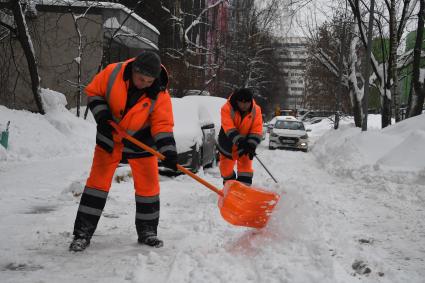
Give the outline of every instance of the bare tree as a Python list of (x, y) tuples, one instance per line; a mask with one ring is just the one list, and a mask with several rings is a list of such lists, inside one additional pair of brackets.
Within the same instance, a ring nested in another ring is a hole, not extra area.
[[(265, 91), (272, 82), (271, 78), (270, 69), (271, 60), (266, 59), (274, 56), (276, 62), (277, 58), (273, 48), (272, 41), (270, 33), (273, 22), (277, 20), (277, 15), (274, 13), (279, 5), (278, 1), (272, 1), (268, 2), (261, 8), (255, 7), (253, 1), (247, 1), (242, 3), (237, 2), (234, 8), (235, 12), (234, 23), (235, 29), (230, 33), (231, 40), (226, 54), (228, 59), (226, 65), (227, 79), (222, 83), (230, 90), (239, 87), (249, 87), (256, 91), (257, 95), (261, 96), (261, 92)], [(280, 76), (281, 81), (284, 76)]]
[(413, 59), (413, 70), (412, 85), (411, 92), (409, 98), (409, 106), (407, 115), (410, 117), (416, 116), (421, 114), (423, 109), (425, 94), (425, 70), (421, 68), (421, 54), (423, 53), (422, 48), (424, 39), (423, 35), (424, 33), (425, 11), (425, 0), (420, 0), (420, 5), (418, 13), (418, 16), (416, 36)]
[[(219, 73), (223, 67), (224, 56), (222, 42), (214, 42), (212, 45), (208, 43), (207, 33), (213, 26), (210, 20), (212, 14), (222, 7), (229, 4), (227, 0), (207, 1), (191, 0), (193, 1), (160, 1), (160, 9), (163, 18), (159, 24), (161, 28), (162, 40), (162, 45), (161, 52), (166, 63), (173, 69), (172, 73), (173, 81), (174, 95), (183, 97), (188, 89), (193, 88), (204, 90), (219, 77)], [(223, 34), (216, 37), (221, 41), (226, 40)], [(207, 58), (215, 58), (211, 61)], [(149, 15), (143, 14), (144, 17)]]
[[(308, 66), (307, 75), (308, 86), (309, 90), (308, 99), (312, 99), (321, 105), (327, 105), (328, 110), (339, 111), (336, 107), (337, 99), (335, 95), (339, 95), (342, 102), (343, 109), (346, 103), (347, 97), (340, 94), (342, 88), (348, 93), (348, 97), (356, 126), (361, 128), (362, 122), (363, 111), (361, 107), (365, 82), (361, 71), (361, 60), (358, 59), (358, 54), (361, 51), (358, 34), (358, 29), (351, 18), (342, 11), (339, 16), (337, 16), (329, 23), (325, 23), (319, 27), (318, 31), (312, 30), (309, 31), (310, 52), (311, 56)], [(349, 112), (346, 105), (345, 112)]]
[(82, 72), (82, 68), (83, 46), (83, 36), (80, 27), (80, 20), (85, 18), (86, 15), (93, 6), (93, 4), (88, 6), (84, 13), (77, 15), (70, 9), (72, 17), (74, 23), (74, 27), (78, 38), (77, 55), (74, 59), (74, 61), (77, 66), (77, 83), (71, 82), (69, 83), (73, 84), (77, 89), (76, 98), (76, 107), (77, 109), (76, 116), (80, 118), (80, 112), (82, 96), (82, 91), (84, 87), (82, 84), (82, 80), (81, 76)]
[(16, 35), (23, 50), (26, 58), (29, 72), (31, 80), (31, 87), (36, 105), (39, 113), (43, 114), (45, 113), (42, 102), (40, 94), (41, 93), (40, 80), (35, 52), (31, 37), (28, 31), (28, 28), (23, 10), (21, 4), (18, 0), (14, 1), (2, 2), (0, 8), (10, 10), (13, 14), (14, 23), (16, 26), (16, 28), (5, 23), (1, 23), (3, 27), (7, 27), (10, 31)]
[[(411, 16), (416, 5), (416, 1), (404, 0), (397, 1), (393, 0), (388, 1), (386, 0), (381, 11), (381, 18), (389, 25), (390, 51), (390, 55), (388, 59), (381, 64), (379, 64), (373, 54), (371, 54), (371, 64), (374, 74), (371, 78), (373, 83), (381, 93), (382, 99), (381, 113), (382, 115), (382, 128), (391, 124), (391, 105), (394, 100), (395, 113), (399, 113), (398, 75), (398, 71), (400, 68), (399, 59), (397, 55), (397, 51), (399, 47), (401, 38), (406, 26), (407, 21), (411, 19)], [(357, 23), (359, 32), (359, 36), (365, 49), (367, 49), (366, 26), (365, 20), (368, 10), (367, 4), (359, 0), (348, 0), (352, 11)], [(400, 15), (395, 12), (400, 10)], [(402, 9), (398, 9), (399, 5)]]

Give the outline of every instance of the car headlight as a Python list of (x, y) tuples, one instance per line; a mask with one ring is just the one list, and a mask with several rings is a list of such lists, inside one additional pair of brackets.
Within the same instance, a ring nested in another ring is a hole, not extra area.
[(273, 137), (278, 137), (278, 135), (274, 133), (271, 133), (270, 136)]
[(308, 139), (308, 135), (306, 134), (302, 136), (301, 135), (300, 139)]

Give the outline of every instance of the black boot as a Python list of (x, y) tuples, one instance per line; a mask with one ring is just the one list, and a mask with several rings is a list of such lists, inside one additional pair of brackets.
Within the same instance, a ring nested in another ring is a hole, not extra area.
[(90, 243), (90, 240), (96, 228), (101, 215), (105, 205), (108, 193), (107, 192), (87, 187), (85, 187), (80, 202), (79, 207), (75, 221), (73, 234), (74, 238), (69, 248), (70, 251), (82, 251), (88, 247)]
[(163, 241), (158, 238), (156, 234), (152, 230), (151, 232), (147, 231), (146, 232), (139, 234), (138, 243), (147, 245), (152, 247), (159, 248), (163, 246)]
[(69, 250), (71, 251), (78, 252), (83, 251), (88, 247), (90, 243), (90, 239), (88, 238), (82, 238), (74, 237), (74, 238), (70, 245)]
[(245, 172), (240, 172), (242, 173), (238, 173), (238, 176), (236, 180), (248, 186), (250, 186), (252, 185), (253, 173)]
[(157, 229), (159, 221), (159, 217), (160, 205), (159, 195), (153, 196), (140, 196), (136, 195), (136, 216), (135, 223), (138, 236), (138, 242), (149, 246), (158, 248), (163, 246), (163, 241), (157, 238)]

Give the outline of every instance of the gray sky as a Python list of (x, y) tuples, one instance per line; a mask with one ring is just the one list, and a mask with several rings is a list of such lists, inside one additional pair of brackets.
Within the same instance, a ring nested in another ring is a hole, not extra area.
[(282, 19), (280, 27), (277, 29), (276, 34), (284, 36), (305, 36), (311, 27), (315, 27), (322, 24), (327, 18), (332, 16), (332, 5), (335, 5), (335, 1), (325, 0), (291, 0), (283, 0), (292, 3), (292, 5), (286, 5), (282, 13)]

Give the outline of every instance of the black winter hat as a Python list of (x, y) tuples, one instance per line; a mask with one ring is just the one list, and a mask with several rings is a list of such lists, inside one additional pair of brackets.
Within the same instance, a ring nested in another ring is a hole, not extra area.
[(161, 70), (161, 61), (159, 56), (157, 53), (150, 51), (145, 51), (143, 52), (137, 56), (133, 63), (133, 67), (132, 68), (133, 72), (137, 72), (147, 76), (157, 78), (160, 76)]
[(252, 101), (253, 97), (253, 94), (251, 90), (247, 88), (243, 88), (236, 90), (233, 94), (235, 98), (235, 101), (241, 101), (248, 102)]

